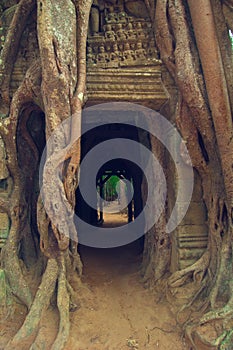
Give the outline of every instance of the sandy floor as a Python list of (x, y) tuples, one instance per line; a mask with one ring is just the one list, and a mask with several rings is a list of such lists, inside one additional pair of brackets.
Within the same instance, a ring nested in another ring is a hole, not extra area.
[[(190, 350), (185, 345), (179, 330), (175, 326), (176, 322), (169, 309), (169, 305), (161, 302), (156, 304), (153, 293), (143, 287), (140, 272), (141, 257), (139, 244), (135, 243), (124, 247), (109, 249), (97, 249), (81, 246), (80, 251), (84, 266), (84, 275), (83, 280), (86, 286), (81, 301), (81, 308), (75, 312), (71, 313), (71, 327), (70, 338), (65, 350), (118, 350), (137, 349), (141, 350), (148, 349), (154, 350), (158, 349), (165, 350)], [(0, 350), (4, 348), (7, 340), (16, 332), (25, 317), (25, 310), (19, 307), (13, 317), (0, 324)], [(43, 334), (44, 350), (51, 349), (51, 345), (56, 333), (58, 318), (54, 307), (50, 307), (43, 322)], [(105, 226), (112, 225), (113, 221), (120, 223), (126, 223), (127, 217), (122, 215), (109, 214), (107, 219), (105, 215)]]
[[(144, 288), (140, 274), (140, 269), (141, 257), (139, 244), (136, 243), (123, 247), (111, 249), (98, 249), (85, 247), (81, 247), (80, 251), (84, 266), (84, 280), (92, 294), (87, 293), (90, 300), (90, 307), (83, 308), (72, 314), (71, 319), (72, 324), (70, 341), (67, 345), (66, 350), (118, 350), (137, 349), (141, 350), (148, 349), (175, 350), (188, 349), (183, 342), (181, 335), (175, 327), (176, 323), (174, 317), (171, 313), (167, 304), (162, 303), (156, 304), (154, 296), (149, 290)], [(104, 226), (108, 227), (127, 223), (127, 215), (105, 214), (104, 219), (105, 219)]]

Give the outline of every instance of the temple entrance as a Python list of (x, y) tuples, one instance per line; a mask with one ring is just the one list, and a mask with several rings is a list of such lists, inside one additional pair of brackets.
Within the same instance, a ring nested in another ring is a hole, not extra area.
[(132, 188), (133, 184), (132, 175), (126, 169), (127, 165), (123, 164), (125, 163), (123, 159), (121, 160), (120, 159), (107, 163), (101, 168), (97, 176), (97, 191), (99, 195), (98, 206), (97, 210), (98, 214), (98, 223), (106, 227), (116, 226), (130, 222), (133, 220), (133, 208), (134, 198), (132, 198)]
[[(93, 208), (86, 203), (78, 187), (76, 194), (76, 214), (83, 220), (92, 225), (102, 225), (105, 221), (104, 217), (107, 213), (112, 211), (103, 207), (105, 206), (115, 205), (116, 200), (127, 213), (127, 223), (132, 221), (141, 213), (143, 206), (141, 188), (143, 175), (141, 169), (131, 161), (119, 158), (107, 162), (97, 171), (96, 180), (96, 208)], [(88, 132), (82, 137), (81, 146), (81, 161), (83, 160), (87, 153), (97, 145), (104, 141), (116, 138), (122, 138), (133, 140), (139, 142), (139, 129), (135, 127), (118, 124), (112, 124), (105, 126), (97, 127)], [(80, 178), (88, 182), (88, 176), (91, 174), (84, 174), (81, 167)], [(114, 180), (112, 186), (111, 185), (111, 180)], [(125, 203), (125, 207), (123, 208), (124, 203)]]
[[(117, 158), (104, 163), (96, 172), (96, 208), (91, 207), (84, 199), (78, 187), (76, 194), (76, 214), (83, 220), (92, 226), (101, 227), (106, 229), (126, 225), (136, 219), (143, 209), (142, 187), (143, 177), (142, 170), (134, 163), (127, 159)], [(140, 259), (144, 244), (144, 236), (128, 245), (120, 247), (106, 249), (86, 247), (79, 244), (79, 250), (84, 266), (84, 273), (88, 270), (88, 266), (103, 266), (107, 267), (115, 265), (120, 256), (125, 260), (125, 264), (128, 265), (128, 259), (138, 261)], [(84, 159), (88, 152), (102, 142), (116, 138), (129, 139), (135, 141), (139, 144), (141, 130), (137, 127), (124, 125), (116, 123), (99, 126), (93, 128), (82, 136), (81, 145), (81, 161)], [(83, 172), (81, 166), (80, 177), (80, 181), (89, 181), (90, 174)], [(149, 135), (147, 141), (149, 145)], [(139, 148), (137, 153), (140, 154)]]

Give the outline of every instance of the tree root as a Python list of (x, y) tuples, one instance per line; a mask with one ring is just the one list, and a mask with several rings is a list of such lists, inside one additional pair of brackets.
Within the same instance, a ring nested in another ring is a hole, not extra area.
[(42, 281), (37, 291), (36, 295), (29, 312), (22, 326), (11, 341), (6, 346), (5, 350), (20, 349), (25, 349), (25, 345), (28, 341), (33, 339), (36, 334), (41, 317), (43, 311), (47, 309), (49, 305), (51, 297), (54, 291), (58, 275), (58, 267), (56, 259), (49, 259), (47, 265), (45, 272), (42, 278)]
[(231, 331), (224, 332), (224, 338), (222, 338), (220, 339), (220, 343), (215, 345), (220, 345), (220, 350), (232, 350), (233, 348), (233, 330), (229, 330)]
[(222, 326), (223, 330), (227, 321), (232, 319), (233, 312), (233, 308), (231, 302), (226, 304), (223, 308), (220, 308), (216, 310), (212, 310), (206, 313), (198, 322), (191, 324), (186, 327), (186, 336), (194, 348), (195, 350), (199, 350), (196, 344), (196, 341), (200, 342), (205, 345), (213, 349), (228, 350), (233, 349), (233, 329), (225, 330), (212, 342), (205, 340), (198, 332), (198, 327), (203, 327), (203, 326), (216, 321), (222, 321)]
[[(213, 288), (212, 287), (210, 298), (212, 308), (214, 308), (217, 303), (218, 296), (220, 292), (224, 279), (230, 279), (232, 275), (232, 267), (229, 268), (229, 265), (228, 265), (231, 260), (231, 249), (232, 251), (231, 242), (231, 236), (229, 233), (228, 236), (222, 243), (222, 245), (220, 253), (220, 260), (218, 268), (216, 274), (216, 281)], [(229, 285), (232, 284), (230, 281)], [(233, 290), (230, 292), (232, 293), (233, 291)]]
[(27, 307), (29, 309), (32, 303), (32, 297), (31, 293), (23, 276), (22, 273), (17, 256), (16, 252), (12, 250), (11, 254), (5, 254), (4, 259), (5, 257), (4, 264), (4, 268), (6, 275), (8, 281), (11, 288), (12, 294), (17, 297), (20, 301), (24, 303)]
[(68, 339), (69, 335), (70, 324), (69, 317), (69, 311), (70, 301), (69, 294), (67, 290), (66, 275), (65, 261), (63, 256), (62, 255), (61, 268), (61, 269), (58, 280), (58, 288), (57, 303), (60, 317), (59, 330), (55, 341), (51, 349), (52, 350), (62, 350), (64, 347)]
[(81, 276), (82, 276), (83, 265), (79, 254), (77, 249), (78, 243), (74, 241), (71, 241), (70, 243), (69, 258), (70, 262), (71, 260), (71, 267), (73, 271), (77, 271), (78, 275)]
[(2, 254), (1, 258), (3, 263), (3, 267), (5, 271), (8, 282), (11, 288), (12, 293), (22, 302), (26, 305), (28, 309), (31, 307), (32, 301), (32, 296), (28, 286), (23, 276), (21, 268), (19, 264), (19, 261), (17, 253), (17, 242), (18, 228), (19, 230), (17, 217), (12, 216), (12, 224), (8, 240), (6, 244), (2, 250)]
[(215, 310), (209, 312), (204, 315), (200, 320), (200, 325), (202, 325), (206, 323), (210, 322), (214, 320), (217, 320), (229, 318), (233, 315), (233, 311), (232, 307), (229, 307), (228, 304), (222, 308)]
[(210, 254), (208, 250), (202, 255), (202, 256), (199, 260), (192, 265), (180, 271), (176, 271), (168, 280), (168, 286), (172, 288), (176, 288), (181, 286), (190, 278), (191, 274), (194, 282), (198, 282), (200, 283), (203, 279), (208, 268), (210, 259)]
[(10, 81), (14, 65), (16, 59), (21, 37), (26, 25), (27, 18), (33, 9), (35, 5), (35, 0), (21, 0), (16, 8), (10, 27), (8, 31), (6, 39), (1, 56), (1, 62), (2, 60), (1, 66), (3, 70), (2, 76), (0, 80), (1, 90), (1, 95), (3, 106), (8, 106), (10, 102), (9, 91)]
[[(206, 286), (206, 282), (205, 284), (201, 286), (193, 297), (188, 303), (183, 305), (179, 311), (177, 312), (176, 317), (176, 322), (180, 324), (180, 323), (184, 323), (184, 325), (188, 323), (193, 312), (191, 308), (194, 303), (198, 298), (201, 294), (205, 288)], [(179, 320), (179, 316), (183, 311), (188, 310), (186, 309), (190, 310), (190, 314), (188, 319), (184, 322), (183, 322)], [(205, 305), (204, 304), (205, 309), (207, 308), (208, 304), (207, 302), (205, 307)]]
[(77, 292), (76, 294), (73, 288), (67, 280), (67, 290), (69, 294), (69, 301), (70, 301), (69, 305), (69, 309), (72, 313), (73, 312), (80, 308), (80, 303), (77, 299)]
[(208, 341), (205, 339), (199, 334), (198, 333), (196, 329), (199, 325), (193, 325), (186, 328), (186, 337), (192, 346), (194, 350), (199, 350), (199, 344), (201, 344), (207, 348), (211, 350), (232, 350), (233, 348), (233, 330), (225, 331), (213, 341)]
[(30, 350), (46, 349), (46, 344), (44, 340), (43, 331), (43, 327), (38, 330), (42, 315), (47, 309), (50, 303), (51, 298), (57, 285), (57, 305), (60, 319), (58, 332), (55, 340), (50, 350), (60, 350), (64, 349), (65, 345), (68, 340), (70, 327), (69, 311), (74, 311), (79, 307), (75, 301), (75, 292), (67, 280), (67, 274), (65, 253), (61, 253), (58, 259), (50, 259), (48, 260), (46, 269), (43, 275), (41, 283), (38, 289), (34, 300), (27, 316), (22, 326), (11, 341), (6, 346), (5, 350), (21, 349), (23, 350), (28, 347), (28, 343), (31, 343)]

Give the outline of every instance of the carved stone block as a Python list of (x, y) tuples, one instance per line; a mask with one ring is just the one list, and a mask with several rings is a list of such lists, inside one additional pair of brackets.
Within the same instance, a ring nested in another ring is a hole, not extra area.
[(137, 67), (130, 67), (118, 69), (114, 68), (109, 69), (99, 68), (89, 68), (87, 72), (87, 98), (90, 103), (116, 101), (126, 101), (137, 102), (152, 108), (159, 110), (168, 98), (161, 81), (161, 71), (160, 66), (139, 66)]
[[(129, 16), (124, 9), (124, 1), (122, 4), (114, 5), (113, 3), (110, 5), (105, 5), (104, 16), (102, 25), (98, 27), (100, 32), (96, 32), (98, 25), (95, 31), (91, 30), (91, 35), (88, 36), (88, 53), (87, 60), (88, 66), (96, 65), (97, 67), (108, 68), (126, 66), (136, 66), (141, 65), (156, 64), (160, 63), (158, 59), (158, 52), (155, 46), (154, 36), (149, 19)], [(90, 51), (99, 55), (95, 61), (92, 55), (90, 55)]]
[(10, 227), (10, 223), (8, 215), (5, 213), (0, 213), (0, 248), (2, 248), (4, 246), (9, 234)]

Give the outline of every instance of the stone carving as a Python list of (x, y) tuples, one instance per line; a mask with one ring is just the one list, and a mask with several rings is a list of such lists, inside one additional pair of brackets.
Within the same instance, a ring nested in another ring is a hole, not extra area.
[(96, 66), (102, 68), (109, 68), (125, 66), (150, 65), (155, 65), (160, 64), (151, 26), (151, 22), (147, 19), (138, 17), (133, 17), (126, 12), (125, 1), (117, 2), (112, 0), (110, 1), (106, 1), (104, 4), (100, 1), (94, 1), (90, 22), (91, 22), (91, 33), (88, 38), (87, 60), (88, 66)]
[(10, 227), (10, 223), (8, 215), (6, 213), (0, 212), (0, 248), (2, 248), (5, 244), (9, 234)]
[(105, 36), (107, 40), (114, 41), (116, 37), (116, 35), (114, 31), (112, 30), (112, 26), (111, 24), (107, 24), (104, 29), (105, 29)]
[(93, 3), (91, 10), (90, 17), (90, 31), (92, 35), (97, 35), (100, 29), (101, 19), (101, 12), (103, 11), (104, 7), (104, 1), (102, 0), (94, 0)]
[(133, 26), (131, 22), (129, 22), (127, 26), (127, 37), (129, 40), (133, 40), (136, 39), (136, 32), (133, 30)]
[(116, 23), (118, 21), (118, 17), (116, 13), (114, 11), (114, 7), (112, 6), (110, 6), (106, 12), (106, 14), (105, 19), (106, 23)]
[(115, 44), (113, 46), (113, 52), (111, 52), (110, 57), (110, 61), (113, 62), (118, 62), (119, 54), (118, 46), (119, 45)]
[(144, 27), (144, 30), (141, 22), (136, 22), (135, 24), (135, 28), (134, 26), (137, 36), (137, 38), (141, 40), (145, 40), (148, 36), (148, 34), (147, 29), (146, 31)]
[(99, 49), (99, 53), (97, 57), (98, 62), (103, 63), (101, 64), (106, 64), (104, 63), (109, 62), (109, 57), (108, 53), (105, 52), (105, 48), (102, 44)]
[(158, 54), (157, 49), (156, 49), (154, 40), (153, 40), (149, 43), (149, 47), (147, 52), (148, 56), (149, 59), (152, 60), (156, 60), (158, 58)]
[(96, 56), (93, 52), (92, 46), (91, 48), (90, 45), (87, 49), (87, 59), (90, 65), (91, 64), (96, 64)]
[(126, 38), (126, 33), (124, 31), (121, 23), (117, 24), (116, 23), (115, 29), (116, 27), (116, 34), (119, 41), (124, 41)]
[(122, 12), (119, 12), (118, 17), (118, 22), (121, 23), (127, 23), (128, 16), (127, 15), (124, 11), (120, 11)]
[(130, 48), (130, 44), (127, 42), (126, 44), (125, 42), (124, 49), (124, 54), (123, 59), (129, 61), (135, 60), (136, 59), (135, 52)]
[(142, 46), (142, 42), (139, 41), (138, 43), (137, 41), (135, 53), (137, 58), (140, 60), (143, 60), (144, 59), (146, 55), (146, 51), (144, 50)]

